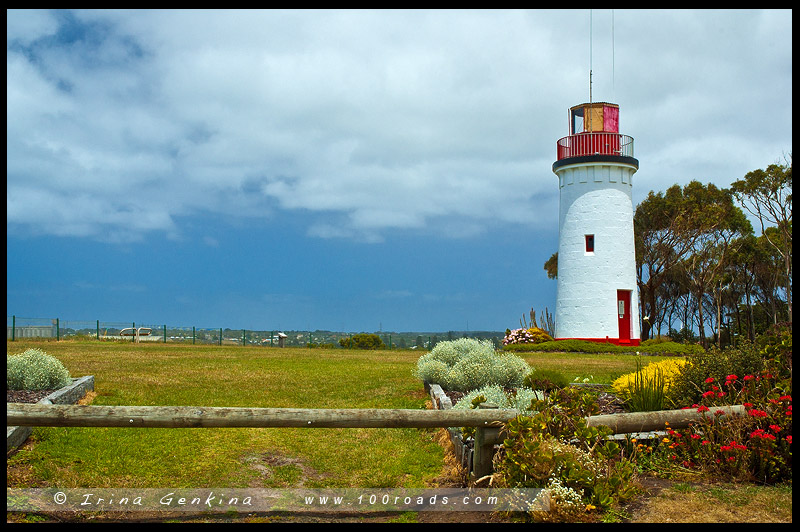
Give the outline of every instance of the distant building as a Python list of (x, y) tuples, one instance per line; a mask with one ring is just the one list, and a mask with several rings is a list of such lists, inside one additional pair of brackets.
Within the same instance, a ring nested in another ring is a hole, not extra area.
[(7, 339), (13, 338), (55, 338), (57, 334), (55, 325), (41, 325), (39, 326), (17, 326), (15, 327), (7, 326)]

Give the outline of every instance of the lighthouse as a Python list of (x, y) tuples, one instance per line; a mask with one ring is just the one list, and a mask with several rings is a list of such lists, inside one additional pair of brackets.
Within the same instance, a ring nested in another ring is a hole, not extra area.
[(613, 343), (619, 345), (638, 345), (640, 337), (633, 223), (632, 187), (634, 174), (639, 168), (633, 153), (633, 138), (619, 133), (619, 106), (610, 102), (583, 103), (569, 109), (569, 135), (557, 141), (557, 160), (551, 167), (558, 178), (559, 194), (559, 234), (556, 313), (555, 317), (556, 339), (577, 339)]

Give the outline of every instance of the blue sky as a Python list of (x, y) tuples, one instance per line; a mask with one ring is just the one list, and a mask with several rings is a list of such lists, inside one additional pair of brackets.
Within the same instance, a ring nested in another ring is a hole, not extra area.
[(557, 248), (558, 191), (552, 167), (557, 139), (567, 134), (567, 108), (589, 99), (588, 74), (591, 65), (593, 98), (621, 104), (620, 132), (634, 136), (640, 169), (634, 178), (634, 204), (650, 192), (695, 179), (726, 186), (750, 171), (781, 160), (792, 146), (792, 27), (790, 11), (613, 11), (601, 10), (563, 11), (11, 11), (7, 12), (7, 315), (32, 317), (268, 330), (407, 331), (498, 330), (516, 326), (527, 310), (555, 309), (556, 282), (546, 278), (542, 265)]

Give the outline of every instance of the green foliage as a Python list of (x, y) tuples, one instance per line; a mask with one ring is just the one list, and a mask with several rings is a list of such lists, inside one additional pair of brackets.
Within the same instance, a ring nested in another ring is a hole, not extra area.
[(672, 342), (672, 338), (668, 336), (660, 336), (662, 337), (652, 338), (641, 342), (640, 347), (646, 347), (656, 345), (667, 342)]
[(667, 355), (686, 356), (704, 351), (703, 346), (692, 344), (684, 344), (671, 341), (643, 344), (639, 346), (620, 346), (609, 343), (604, 343), (581, 340), (556, 340), (535, 344), (511, 344), (503, 346), (503, 351), (520, 352), (565, 352), (588, 353), (635, 353), (655, 355)]
[(636, 470), (633, 463), (620, 455), (620, 447), (617, 443), (604, 440), (611, 430), (605, 427), (589, 427), (584, 417), (598, 412), (598, 407), (591, 394), (572, 388), (564, 388), (542, 400), (534, 401), (532, 409), (539, 412), (531, 417), (519, 416), (505, 424), (507, 437), (495, 461), (495, 485), (509, 487), (548, 488), (552, 490), (550, 512), (533, 513), (532, 518), (547, 520), (569, 520), (593, 507), (606, 510), (634, 495), (636, 489), (633, 481)]
[(351, 338), (340, 338), (339, 343), (343, 348), (370, 350), (386, 349), (386, 346), (382, 339), (376, 334), (361, 333), (352, 336)]
[(530, 366), (520, 357), (506, 353), (497, 353), (491, 341), (481, 341), (465, 338), (456, 340), (441, 342), (429, 353), (418, 359), (415, 375), (423, 381), (438, 384), (447, 390), (464, 392), (478, 389), (490, 385), (495, 385), (506, 388), (516, 388), (521, 386), (525, 377), (530, 371)]
[(705, 379), (710, 378), (720, 381), (724, 380), (727, 375), (733, 374), (737, 375), (758, 374), (764, 369), (764, 358), (755, 344), (745, 341), (736, 347), (720, 350), (713, 348), (708, 351), (697, 352), (689, 356), (686, 363), (675, 377), (668, 393), (668, 400), (674, 404), (688, 404), (699, 403), (702, 395), (705, 390)]
[(526, 377), (524, 381), (524, 385), (529, 388), (537, 390), (541, 390), (547, 392), (566, 387), (569, 383), (568, 379), (561, 373), (555, 370), (549, 369), (533, 369)]
[(62, 388), (71, 382), (69, 372), (59, 360), (39, 349), (31, 348), (20, 354), (7, 355), (7, 390), (45, 390)]
[(612, 386), (618, 397), (627, 402), (629, 409), (634, 412), (660, 410), (667, 406), (667, 394), (675, 379), (679, 374), (682, 367), (686, 364), (686, 360), (672, 357), (658, 362), (650, 363), (642, 368), (640, 359), (636, 361), (637, 367), (635, 372), (623, 375), (613, 381)]
[[(667, 426), (667, 437), (646, 448), (642, 443), (629, 450), (641, 452), (638, 463), (645, 469), (650, 468), (661, 474), (670, 475), (677, 471), (696, 471), (713, 478), (737, 481), (754, 481), (771, 484), (792, 479), (792, 382), (790, 369), (784, 366), (788, 361), (779, 354), (783, 350), (791, 350), (791, 333), (787, 333), (779, 342), (767, 345), (758, 351), (751, 345), (744, 350), (731, 350), (724, 353), (718, 366), (704, 361), (691, 369), (698, 375), (704, 368), (710, 371), (733, 367), (736, 363), (745, 368), (755, 350), (762, 358), (763, 364), (759, 372), (747, 373), (727, 373), (724, 377), (708, 376), (702, 380), (700, 399), (689, 407), (705, 414), (700, 421), (691, 423), (686, 429), (674, 430)], [(732, 404), (744, 405), (747, 414), (739, 416), (726, 415), (717, 407)]]
[(630, 411), (635, 412), (658, 411), (664, 408), (666, 388), (666, 380), (663, 372), (660, 368), (656, 367), (654, 371), (649, 374), (643, 371), (639, 361), (637, 361), (637, 369), (634, 375), (634, 379), (627, 402)]

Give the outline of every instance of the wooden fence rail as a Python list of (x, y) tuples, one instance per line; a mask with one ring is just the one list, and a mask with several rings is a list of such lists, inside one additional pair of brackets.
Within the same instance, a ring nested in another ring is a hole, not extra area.
[[(7, 426), (90, 427), (230, 428), (237, 427), (262, 428), (298, 427), (315, 428), (409, 428), (476, 427), (472, 476), (475, 480), (491, 473), (494, 448), (506, 438), (502, 428), (503, 423), (517, 416), (518, 412), (512, 409), (484, 408), (464, 410), (456, 409), (436, 410), (388, 409), (310, 409), (170, 406), (113, 406), (7, 403)], [(745, 415), (746, 409), (741, 405), (724, 407), (714, 407), (713, 411), (702, 413), (694, 409), (603, 415), (587, 418), (588, 426), (609, 426), (614, 434), (645, 432), (663, 430), (666, 422), (673, 428), (683, 428), (705, 416), (728, 415)]]
[(283, 427), (332, 428), (400, 428), (479, 427), (509, 420), (517, 415), (517, 411), (506, 409), (476, 410), (452, 410), (444, 411), (401, 409), (318, 409), (158, 406), (45, 405), (40, 404), (7, 403), (7, 424), (21, 426), (78, 427), (167, 427), (171, 428), (216, 427), (243, 427), (260, 428)]

